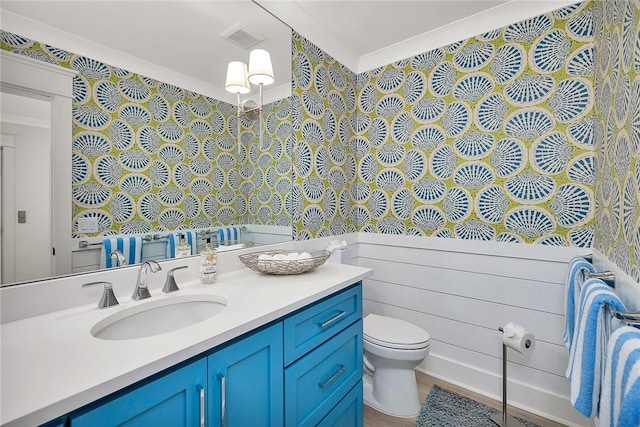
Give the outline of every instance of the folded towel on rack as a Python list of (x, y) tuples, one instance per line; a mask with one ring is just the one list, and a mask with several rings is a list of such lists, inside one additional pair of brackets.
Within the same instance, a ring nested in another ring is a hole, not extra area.
[(587, 272), (595, 272), (593, 265), (581, 257), (574, 257), (570, 262), (567, 277), (565, 292), (565, 328), (563, 336), (563, 340), (566, 347), (570, 352), (575, 328), (580, 291), (585, 280)]
[(185, 231), (174, 232), (167, 234), (167, 239), (166, 258), (169, 259), (175, 258), (176, 251), (176, 247), (179, 243), (181, 236), (186, 235), (187, 244), (189, 244), (191, 248), (191, 255), (195, 255), (198, 254), (198, 236), (197, 231), (193, 230), (183, 230)]
[(609, 308), (614, 308), (619, 311), (626, 311), (625, 306), (615, 294), (612, 289), (599, 279), (588, 279), (583, 286), (580, 294), (579, 315), (571, 348), (569, 364), (566, 375), (571, 385), (571, 401), (574, 407), (585, 416), (592, 417), (597, 414), (600, 392), (602, 369), (602, 364), (611, 318)]
[(140, 236), (123, 236), (121, 237), (113, 237), (103, 239), (101, 259), (101, 267), (106, 268), (111, 268), (117, 266), (117, 262), (112, 262), (110, 255), (112, 251), (117, 250), (123, 254), (127, 265), (131, 265), (140, 263), (142, 259), (142, 253), (143, 241)]
[(607, 346), (607, 356), (604, 368), (604, 376), (602, 388), (599, 419), (601, 427), (630, 426), (640, 426), (640, 329), (629, 326), (621, 326), (612, 333)]
[(227, 245), (237, 243), (241, 240), (241, 227), (226, 227), (218, 229), (218, 245)]

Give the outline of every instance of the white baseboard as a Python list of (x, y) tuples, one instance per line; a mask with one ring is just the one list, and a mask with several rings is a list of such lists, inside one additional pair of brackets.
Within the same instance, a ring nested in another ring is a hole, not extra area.
[[(519, 382), (508, 381), (507, 392), (509, 405), (565, 425), (575, 427), (591, 427), (595, 425), (594, 420), (585, 418), (573, 408), (568, 398), (551, 392), (535, 388)], [(482, 370), (430, 353), (417, 370), (431, 376), (498, 401), (502, 402), (502, 378), (493, 373)]]

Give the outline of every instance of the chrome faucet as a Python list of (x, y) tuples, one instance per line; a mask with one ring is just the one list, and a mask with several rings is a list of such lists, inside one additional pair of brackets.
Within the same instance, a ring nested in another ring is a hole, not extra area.
[(112, 266), (114, 263), (114, 261), (116, 261), (118, 267), (122, 267), (126, 265), (126, 260), (122, 252), (118, 250), (112, 250), (110, 254), (110, 258), (112, 261)]
[(152, 260), (149, 260), (142, 263), (140, 267), (134, 290), (132, 297), (133, 300), (138, 300), (145, 299), (151, 297), (150, 293), (147, 286), (147, 271), (151, 270), (152, 274), (161, 270), (161, 266), (157, 262)]
[(176, 270), (188, 268), (189, 267), (185, 265), (183, 266), (175, 267), (167, 272), (165, 283), (162, 289), (163, 294), (164, 293), (168, 293), (176, 291), (180, 290), (179, 289), (175, 281), (174, 273), (175, 271)]

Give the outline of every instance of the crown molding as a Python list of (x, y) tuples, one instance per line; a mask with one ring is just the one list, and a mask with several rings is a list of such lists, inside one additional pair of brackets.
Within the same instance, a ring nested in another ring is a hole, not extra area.
[(327, 31), (325, 27), (321, 24), (294, 0), (252, 0), (259, 4), (282, 22), (307, 39), (352, 71), (358, 69), (359, 56), (356, 52), (350, 49), (339, 39), (335, 37)]
[[(327, 32), (325, 28), (294, 1), (255, 0), (263, 7), (283, 22), (316, 45), (355, 73), (360, 73), (420, 54), (473, 36), (576, 3), (575, 0), (513, 0), (433, 30), (360, 56), (337, 38)], [(236, 96), (214, 85), (120, 51), (7, 11), (2, 10), (2, 29), (41, 42), (107, 63), (142, 75), (233, 104), (236, 104)], [(265, 104), (291, 96), (291, 85), (287, 83), (276, 87), (265, 89), (263, 95)], [(248, 98), (256, 100), (257, 94), (252, 93)]]
[(279, 1), (269, 0), (254, 0), (300, 34), (352, 71), (360, 73), (420, 54), (425, 52), (499, 28), (576, 3), (576, 0), (513, 0), (430, 31), (366, 54), (361, 55), (346, 46), (344, 42), (328, 33), (324, 26), (299, 5), (296, 0)]
[(422, 53), (499, 28), (505, 27), (516, 22), (546, 13), (576, 3), (576, 0), (555, 0), (543, 1), (521, 0), (510, 0), (512, 1), (497, 6), (403, 41), (361, 56), (358, 61), (357, 73), (368, 71)]
[(10, 11), (2, 10), (2, 17), (1, 26), (3, 30), (77, 54), (101, 61), (107, 64), (125, 69), (129, 71), (167, 83), (213, 98), (233, 104), (236, 102), (235, 95), (208, 83), (125, 53), (107, 46), (93, 42), (78, 36), (21, 16)]

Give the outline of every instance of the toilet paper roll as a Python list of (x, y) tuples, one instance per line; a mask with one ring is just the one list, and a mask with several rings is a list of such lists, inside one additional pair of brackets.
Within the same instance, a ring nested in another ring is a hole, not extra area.
[(527, 331), (521, 326), (511, 323), (503, 327), (503, 344), (521, 354), (526, 355), (531, 353), (535, 347), (535, 338), (533, 334)]

